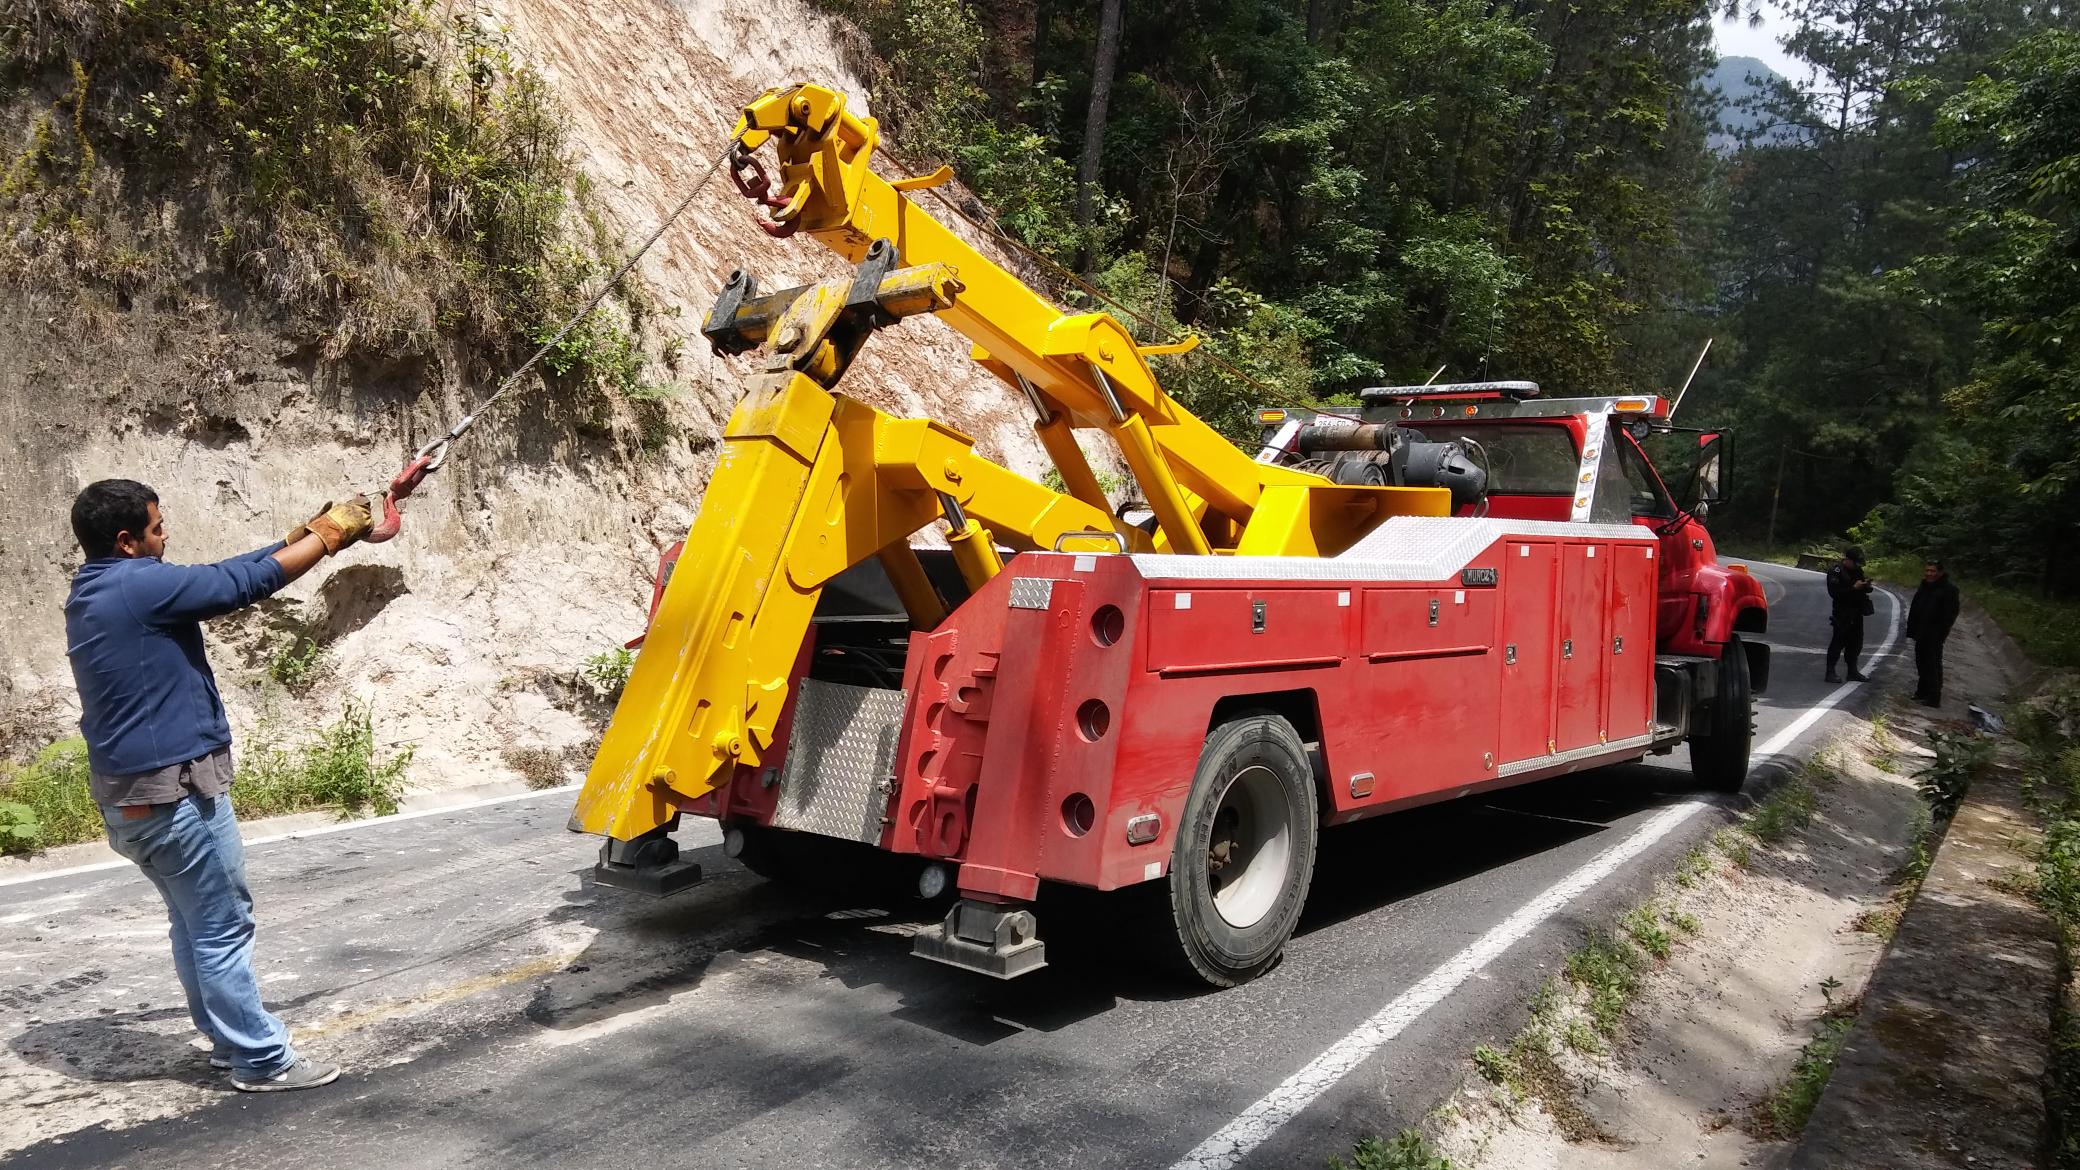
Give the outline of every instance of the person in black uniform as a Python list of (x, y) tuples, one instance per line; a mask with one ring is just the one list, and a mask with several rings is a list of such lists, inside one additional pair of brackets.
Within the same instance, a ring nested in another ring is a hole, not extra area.
[(1940, 559), (1930, 558), (1925, 562), (1923, 580), (1911, 602), (1906, 630), (1907, 637), (1915, 642), (1915, 657), (1918, 677), (1915, 698), (1928, 707), (1940, 707), (1943, 678), (1943, 645), (1959, 613), (1960, 593), (1948, 576)]
[(1825, 681), (1832, 683), (1842, 681), (1836, 672), (1837, 659), (1844, 661), (1848, 681), (1858, 682), (1867, 680), (1856, 665), (1863, 644), (1863, 618), (1873, 611), (1872, 584), (1865, 576), (1863, 552), (1859, 546), (1851, 545), (1846, 548), (1839, 563), (1826, 574), (1826, 585), (1831, 604), (1832, 635), (1825, 657)]

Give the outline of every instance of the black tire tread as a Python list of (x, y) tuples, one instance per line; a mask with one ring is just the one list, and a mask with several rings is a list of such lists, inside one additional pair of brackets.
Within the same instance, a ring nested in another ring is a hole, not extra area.
[(1720, 661), (1720, 694), (1734, 689), (1740, 696), (1738, 703), (1717, 702), (1713, 709), (1709, 734), (1691, 737), (1689, 744), (1694, 778), (1703, 788), (1735, 794), (1743, 788), (1749, 768), (1753, 734), (1753, 695), (1747, 658), (1739, 635), (1735, 634), (1725, 643)]
[[(1174, 846), (1168, 874), (1145, 891), (1145, 920), (1141, 929), (1155, 963), (1181, 977), (1195, 979), (1216, 988), (1229, 988), (1254, 979), (1277, 965), (1304, 904), (1313, 874), (1319, 828), (1318, 796), (1302, 739), (1285, 718), (1269, 711), (1250, 711), (1221, 724), (1209, 734), (1194, 781), (1193, 796), (1218, 773), (1208, 770), (1208, 761), (1227, 758), (1254, 744), (1270, 741), (1286, 749), (1298, 764), (1297, 791), (1304, 793), (1305, 815), (1301, 817), (1295, 844), (1299, 871), (1297, 893), (1280, 917), (1287, 919), (1277, 930), (1277, 941), (1261, 959), (1242, 968), (1223, 967), (1187, 937), (1198, 909), (1192, 905), (1190, 884), (1178, 876), (1178, 851)], [(1178, 830), (1179, 843), (1189, 830), (1196, 808), (1190, 796)]]

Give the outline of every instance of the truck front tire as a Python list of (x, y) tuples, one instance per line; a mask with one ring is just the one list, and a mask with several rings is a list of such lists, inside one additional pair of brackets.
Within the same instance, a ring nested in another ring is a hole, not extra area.
[(1219, 725), (1207, 739), (1177, 833), (1166, 880), (1168, 932), (1159, 923), (1150, 925), (1167, 962), (1215, 987), (1232, 987), (1261, 975), (1276, 963), (1300, 916), (1312, 876), (1318, 831), (1318, 809), (1312, 769), (1299, 735), (1282, 716), (1254, 712)]
[(1708, 716), (1704, 720), (1708, 732), (1691, 737), (1689, 743), (1693, 774), (1700, 786), (1732, 794), (1742, 789), (1749, 769), (1753, 731), (1753, 701), (1748, 658), (1739, 635), (1735, 634), (1724, 644), (1718, 665), (1717, 692)]

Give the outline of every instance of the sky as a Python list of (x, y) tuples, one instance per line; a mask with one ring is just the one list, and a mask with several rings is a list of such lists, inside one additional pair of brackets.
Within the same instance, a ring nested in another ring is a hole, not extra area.
[(1789, 80), (1802, 80), (1808, 67), (1785, 53), (1777, 39), (1788, 31), (1790, 23), (1782, 11), (1765, 2), (1762, 6), (1763, 23), (1760, 27), (1750, 28), (1744, 16), (1731, 21), (1720, 19), (1715, 21), (1716, 47), (1720, 56), (1746, 56), (1760, 59)]

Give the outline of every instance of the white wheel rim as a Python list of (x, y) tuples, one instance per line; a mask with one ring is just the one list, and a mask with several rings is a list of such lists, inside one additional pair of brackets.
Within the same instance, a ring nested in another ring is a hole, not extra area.
[(1216, 911), (1228, 925), (1241, 930), (1256, 925), (1270, 913), (1287, 881), (1292, 851), (1292, 827), (1289, 809), (1278, 777), (1264, 765), (1251, 765), (1231, 777), (1215, 812), (1207, 860), (1209, 883)]

